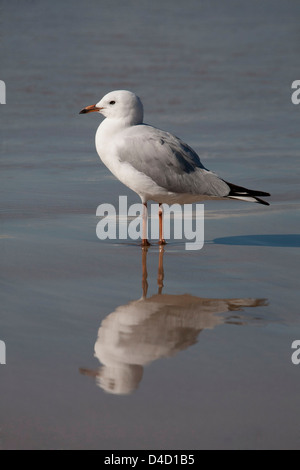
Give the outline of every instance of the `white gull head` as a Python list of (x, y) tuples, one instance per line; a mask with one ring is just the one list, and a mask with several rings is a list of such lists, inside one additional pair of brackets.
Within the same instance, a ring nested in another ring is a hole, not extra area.
[(116, 90), (105, 95), (99, 102), (94, 105), (84, 108), (80, 113), (98, 112), (109, 119), (114, 119), (126, 121), (131, 125), (137, 125), (143, 123), (143, 106), (139, 97), (130, 91), (124, 90)]

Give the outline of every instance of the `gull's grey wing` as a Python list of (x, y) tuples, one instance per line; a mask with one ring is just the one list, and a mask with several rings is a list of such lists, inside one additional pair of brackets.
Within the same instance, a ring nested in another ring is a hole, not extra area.
[(171, 134), (147, 125), (138, 125), (130, 128), (123, 133), (123, 139), (119, 140), (117, 147), (118, 157), (121, 162), (129, 163), (137, 170), (151, 178), (157, 185), (171, 192), (196, 195), (203, 195), (217, 197), (223, 197), (228, 195), (230, 191), (229, 186), (215, 174), (207, 170), (201, 162), (199, 157), (194, 150), (178, 138)]

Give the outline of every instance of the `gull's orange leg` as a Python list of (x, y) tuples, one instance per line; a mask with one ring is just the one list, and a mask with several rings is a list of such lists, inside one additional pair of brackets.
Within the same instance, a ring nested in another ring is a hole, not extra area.
[(147, 222), (148, 214), (147, 207), (147, 203), (143, 203), (144, 208), (143, 213), (143, 228), (142, 245), (143, 247), (150, 246), (150, 244), (148, 240), (147, 239)]
[(163, 211), (161, 207), (161, 202), (159, 205), (159, 245), (165, 245), (166, 243), (165, 239), (163, 237)]

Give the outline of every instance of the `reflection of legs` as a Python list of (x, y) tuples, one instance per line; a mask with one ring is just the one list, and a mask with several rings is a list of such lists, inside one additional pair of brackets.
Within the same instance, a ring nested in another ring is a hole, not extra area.
[(163, 237), (163, 211), (161, 207), (161, 202), (159, 205), (159, 245), (165, 245), (166, 243), (165, 239)]
[(143, 247), (148, 246), (150, 246), (150, 244), (147, 239), (147, 224), (148, 214), (147, 207), (147, 203), (143, 203), (143, 228), (142, 245)]
[(142, 248), (142, 282), (143, 298), (146, 298), (147, 294), (148, 287), (147, 276), (147, 260), (148, 246), (147, 248), (146, 246)]
[(158, 273), (157, 279), (158, 287), (158, 294), (162, 294), (164, 275), (163, 260), (164, 248), (161, 246), (159, 249), (159, 254)]

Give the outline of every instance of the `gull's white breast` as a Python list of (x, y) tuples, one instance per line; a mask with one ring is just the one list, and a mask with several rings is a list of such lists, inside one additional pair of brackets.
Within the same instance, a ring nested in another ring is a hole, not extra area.
[(125, 136), (125, 135), (131, 128), (127, 126), (125, 127), (119, 120), (105, 119), (100, 125), (96, 133), (95, 141), (97, 152), (101, 160), (114, 175), (117, 178), (125, 185), (138, 194), (144, 203), (145, 202), (150, 199), (159, 202), (167, 202), (172, 195), (175, 196), (164, 188), (157, 185), (151, 178), (137, 170), (129, 163), (120, 160), (118, 156), (118, 146)]

